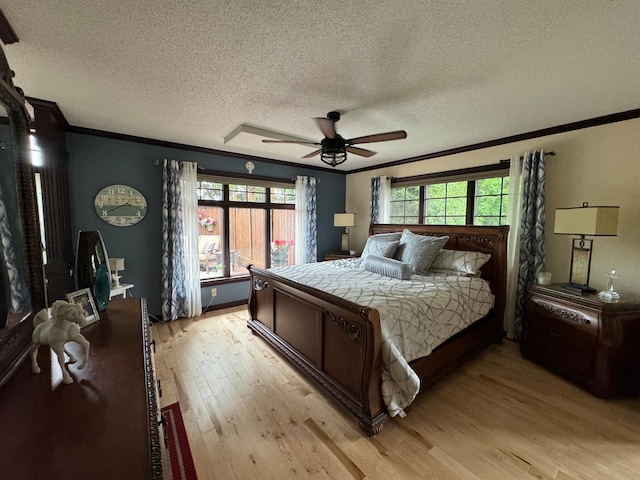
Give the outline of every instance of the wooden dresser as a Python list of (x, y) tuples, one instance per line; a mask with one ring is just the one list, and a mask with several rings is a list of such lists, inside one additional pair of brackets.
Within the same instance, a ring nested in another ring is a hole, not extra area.
[[(103, 479), (161, 479), (165, 443), (160, 441), (158, 400), (153, 368), (153, 346), (145, 301), (139, 298), (111, 299), (106, 311), (101, 313), (99, 321), (85, 327), (81, 332), (91, 344), (88, 363), (82, 371), (74, 365), (67, 365), (74, 382), (70, 385), (62, 384), (62, 376), (56, 360), (52, 362), (50, 348), (43, 346), (39, 349), (38, 361), (42, 370), (40, 374), (32, 374), (30, 359), (26, 359), (0, 391), (0, 477), (8, 479), (62, 479), (66, 480)], [(80, 352), (74, 342), (66, 345), (80, 359)]]
[(547, 367), (580, 384), (597, 396), (606, 397), (626, 393), (640, 392), (640, 297), (623, 296), (618, 302), (602, 302), (596, 294), (579, 295), (562, 289), (559, 284), (551, 285), (532, 285), (529, 290), (530, 295), (525, 308), (523, 336), (520, 348), (523, 355)]

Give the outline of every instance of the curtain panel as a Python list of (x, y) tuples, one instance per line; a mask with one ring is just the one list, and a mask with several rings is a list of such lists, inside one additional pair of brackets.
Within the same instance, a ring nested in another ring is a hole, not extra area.
[(391, 183), (392, 177), (381, 176), (371, 178), (371, 199), (370, 203), (371, 207), (370, 216), (370, 223), (390, 223), (391, 197)]
[[(15, 251), (15, 247), (20, 248), (20, 244), (16, 245), (11, 229), (1, 187), (0, 188), (0, 241), (4, 247), (0, 251), (0, 276), (1, 274), (0, 282), (6, 282), (5, 288), (7, 288), (8, 296), (8, 310), (13, 313), (30, 310), (30, 294), (22, 271), (18, 266), (18, 261)], [(0, 318), (0, 328), (6, 319)]]
[(373, 224), (379, 223), (380, 215), (380, 177), (371, 177), (371, 182), (370, 215), (370, 223)]
[(526, 152), (522, 159), (518, 156), (511, 160), (508, 218), (511, 227), (507, 251), (507, 301), (505, 311), (505, 328), (509, 339), (520, 340), (522, 333), (522, 319), (528, 286), (535, 282), (536, 275), (544, 267), (545, 257), (545, 240), (544, 235), (545, 219), (545, 160), (543, 151)]
[(190, 317), (202, 314), (202, 301), (200, 283), (200, 267), (198, 247), (198, 234), (197, 211), (198, 207), (197, 192), (198, 179), (197, 162), (181, 162), (181, 181), (184, 219), (183, 217), (184, 235), (183, 244), (184, 252), (186, 301), (185, 306), (185, 316)]
[(297, 264), (308, 263), (312, 263), (317, 261), (317, 222), (316, 179), (312, 177), (300, 176), (296, 177), (295, 191), (296, 197), (295, 212), (296, 228), (295, 249)]
[(199, 315), (202, 309), (201, 303), (197, 249), (197, 230), (196, 221), (197, 199), (195, 190), (197, 185), (197, 166), (188, 162), (180, 162), (165, 159), (163, 163), (162, 239), (162, 287), (161, 296), (163, 321), (172, 321), (182, 317), (188, 317)]

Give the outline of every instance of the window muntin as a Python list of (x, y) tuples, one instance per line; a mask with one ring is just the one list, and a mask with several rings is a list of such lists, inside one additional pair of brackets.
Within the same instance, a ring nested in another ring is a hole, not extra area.
[(295, 188), (271, 188), (270, 199), (271, 203), (275, 203), (295, 205)]
[(221, 201), (223, 198), (223, 185), (219, 183), (207, 181), (198, 181), (197, 192), (198, 196), (198, 200), (204, 200)]
[(507, 223), (507, 211), (509, 188), (509, 176), (477, 180), (476, 183), (476, 190), (474, 210), (474, 225), (502, 225)]
[(266, 194), (267, 188), (260, 186), (236, 184), (229, 184), (229, 200), (233, 202), (241, 202), (264, 203), (266, 202)]
[(464, 225), (466, 220), (466, 212), (467, 182), (461, 181), (429, 185), (425, 188), (424, 210), (425, 212), (423, 224), (439, 224)]
[(420, 186), (409, 186), (407, 187), (401, 187), (393, 188), (391, 192), (392, 193), (390, 213), (390, 222), (396, 224), (404, 224), (419, 223), (419, 217), (420, 191)]

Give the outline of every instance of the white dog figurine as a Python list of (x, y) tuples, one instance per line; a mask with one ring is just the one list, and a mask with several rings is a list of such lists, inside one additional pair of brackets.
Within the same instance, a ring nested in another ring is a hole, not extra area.
[(70, 384), (73, 380), (66, 369), (64, 353), (68, 355), (70, 364), (77, 362), (75, 356), (65, 349), (65, 344), (70, 341), (74, 341), (82, 347), (83, 353), (83, 360), (77, 369), (83, 369), (88, 358), (90, 344), (80, 332), (80, 327), (86, 323), (81, 305), (72, 304), (62, 300), (54, 301), (51, 310), (53, 316), (50, 320), (46, 309), (41, 310), (34, 318), (33, 346), (31, 350), (32, 369), (33, 373), (41, 373), (37, 361), (37, 352), (40, 345), (48, 345), (56, 353), (63, 377), (63, 383)]

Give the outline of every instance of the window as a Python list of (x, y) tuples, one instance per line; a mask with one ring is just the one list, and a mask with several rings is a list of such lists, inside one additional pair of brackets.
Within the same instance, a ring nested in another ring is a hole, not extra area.
[(400, 224), (412, 224), (419, 223), (420, 186), (410, 186), (408, 187), (402, 187), (392, 188), (391, 195), (391, 200), (390, 219), (391, 223)]
[(198, 246), (201, 280), (242, 276), (247, 274), (246, 265), (251, 264), (261, 268), (295, 264), (294, 238), (295, 234), (295, 189), (293, 183), (276, 179), (254, 178), (234, 178), (217, 175), (201, 174), (198, 177)]
[(474, 210), (474, 225), (503, 225), (507, 223), (507, 211), (509, 187), (509, 176), (498, 177), (485, 179), (476, 181), (476, 190)]
[(466, 218), (467, 182), (463, 181), (453, 182), (429, 185), (425, 187), (424, 204), (424, 223), (431, 224), (465, 225)]
[(401, 179), (392, 179), (390, 223), (414, 223), (460, 225), (499, 225), (506, 224), (507, 207), (509, 187), (508, 168), (503, 163), (496, 165)]

